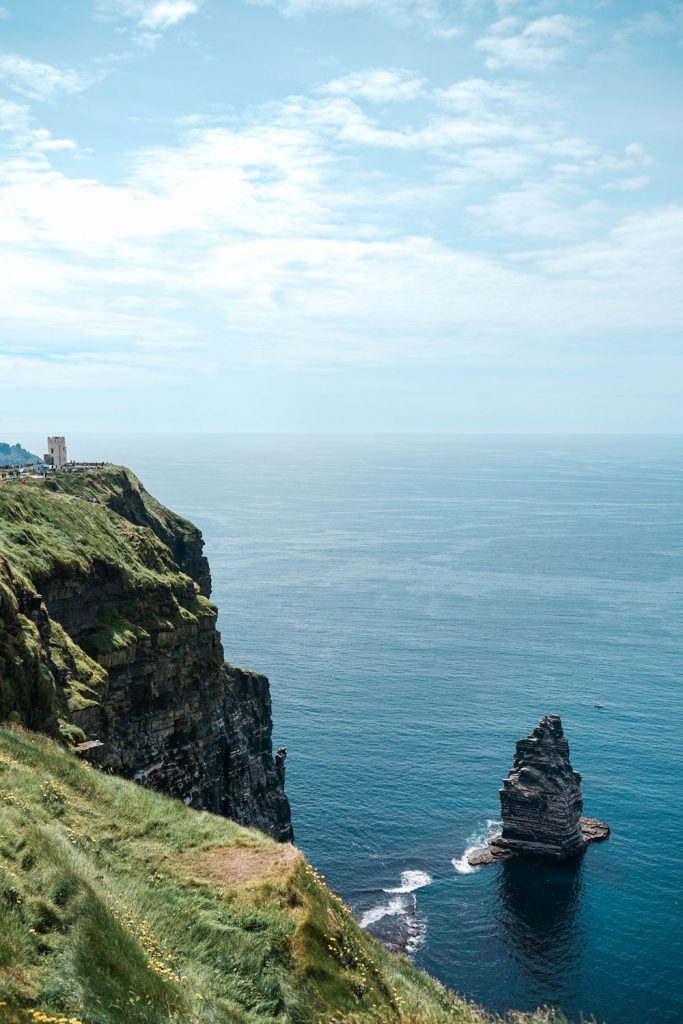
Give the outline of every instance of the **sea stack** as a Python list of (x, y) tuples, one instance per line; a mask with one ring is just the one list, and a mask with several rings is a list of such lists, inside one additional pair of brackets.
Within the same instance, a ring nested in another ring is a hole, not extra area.
[(520, 856), (559, 861), (569, 860), (581, 855), (590, 841), (599, 841), (608, 837), (610, 827), (596, 819), (582, 818), (583, 802), (580, 774), (574, 771), (569, 758), (569, 747), (559, 715), (545, 716), (528, 736), (518, 741), (512, 767), (500, 790), (502, 824), (502, 834), (491, 840), (487, 849), (473, 852), (468, 859), (471, 865)]

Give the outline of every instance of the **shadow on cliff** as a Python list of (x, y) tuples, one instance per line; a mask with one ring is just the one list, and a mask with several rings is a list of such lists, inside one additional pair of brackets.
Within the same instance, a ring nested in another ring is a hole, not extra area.
[(560, 864), (520, 859), (502, 863), (499, 879), (499, 908), (498, 925), (499, 937), (508, 950), (509, 954), (536, 984), (538, 1001), (560, 1004), (572, 996), (566, 987), (569, 976), (576, 977), (585, 946), (585, 926), (582, 913), (583, 873), (581, 860)]

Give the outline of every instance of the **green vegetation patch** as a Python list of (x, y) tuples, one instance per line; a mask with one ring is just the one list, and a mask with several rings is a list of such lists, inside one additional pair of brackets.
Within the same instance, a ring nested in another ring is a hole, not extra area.
[(261, 834), (97, 771), (43, 737), (17, 729), (0, 729), (0, 1012), (8, 1021), (92, 1024), (253, 1024), (334, 1022), (392, 1024), (482, 1023), (490, 1019), (480, 1010), (454, 996), (402, 958), (389, 953), (358, 926), (342, 903), (292, 847), (279, 846)]
[(55, 493), (75, 496), (90, 502), (100, 503), (133, 524), (147, 528), (170, 549), (175, 560), (182, 569), (195, 577), (205, 593), (209, 592), (209, 579), (208, 566), (201, 555), (202, 544), (200, 532), (193, 523), (164, 506), (146, 490), (137, 477), (127, 467), (108, 465), (96, 470), (62, 474), (48, 478), (45, 485)]
[[(181, 570), (175, 557), (187, 556), (203, 584), (200, 534), (192, 524), (168, 510), (148, 494), (133, 473), (121, 467), (107, 467), (96, 471), (3, 481), (0, 485), (0, 722), (14, 717), (23, 724), (56, 734), (58, 730), (67, 742), (79, 743), (82, 713), (99, 702), (106, 689), (107, 675), (102, 665), (164, 634), (188, 634), (215, 622), (216, 608), (200, 590), (200, 585)], [(95, 601), (98, 618), (70, 635), (40, 604), (41, 593), (50, 609), (72, 593), (86, 607)]]
[(0, 485), (0, 551), (37, 586), (58, 576), (65, 578), (83, 576), (101, 569), (115, 571), (131, 586), (180, 586), (186, 590), (189, 582), (179, 571), (167, 546), (149, 529), (135, 525), (102, 504), (54, 490), (50, 487), (52, 480), (17, 479)]

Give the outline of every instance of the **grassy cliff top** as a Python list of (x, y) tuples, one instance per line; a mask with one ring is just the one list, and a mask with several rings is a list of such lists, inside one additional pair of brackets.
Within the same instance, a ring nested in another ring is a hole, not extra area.
[[(107, 467), (93, 471), (0, 481), (0, 721), (14, 715), (33, 728), (54, 732), (60, 717), (68, 729), (74, 714), (93, 702), (103, 683), (103, 671), (93, 661), (146, 640), (152, 632), (215, 619), (216, 610), (207, 597), (211, 583), (199, 531), (189, 522), (164, 507), (149, 494), (130, 471), (122, 467)], [(40, 603), (40, 593), (52, 608), (51, 598), (81, 592), (95, 597), (82, 599), (96, 610), (77, 637), (68, 634)]]
[[(189, 570), (183, 563), (183, 556), (196, 547), (200, 557), (202, 545), (200, 532), (194, 524), (165, 506), (149, 493), (132, 471), (122, 466), (106, 465), (99, 469), (73, 473), (62, 473), (48, 477), (44, 484), (54, 492), (97, 501), (120, 515), (132, 524), (149, 529), (172, 550), (181, 568)], [(203, 565), (208, 577), (208, 564)], [(203, 580), (197, 579), (201, 586)]]
[(191, 523), (167, 509), (152, 497), (130, 471), (123, 467), (107, 467), (85, 473), (61, 473), (42, 479), (27, 477), (0, 483), (0, 552), (37, 585), (56, 572), (86, 574), (95, 562), (119, 571), (133, 584), (168, 583), (183, 563), (173, 559), (174, 545), (201, 544), (199, 531)]
[[(480, 1010), (450, 994), (403, 958), (390, 953), (364, 932), (294, 847), (277, 845), (263, 835), (95, 770), (47, 739), (18, 729), (0, 729), (0, 1019), (19, 1024), (40, 1021), (50, 1024), (184, 1024), (322, 1022), (409, 1024), (482, 1023), (490, 1019)], [(513, 1014), (519, 1024), (533, 1018)], [(549, 1021), (542, 1013), (532, 1020)]]

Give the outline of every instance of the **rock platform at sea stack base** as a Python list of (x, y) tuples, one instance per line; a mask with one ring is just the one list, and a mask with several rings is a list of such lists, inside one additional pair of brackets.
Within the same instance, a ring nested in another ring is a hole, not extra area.
[(528, 736), (518, 741), (512, 768), (500, 791), (503, 832), (490, 840), (486, 848), (473, 851), (468, 858), (469, 864), (473, 866), (521, 857), (527, 857), (558, 861), (570, 860), (582, 855), (589, 843), (604, 841), (610, 834), (610, 827), (599, 819), (582, 817), (583, 803), (580, 774), (574, 771), (569, 758), (569, 747), (559, 715), (550, 715), (543, 718)]

